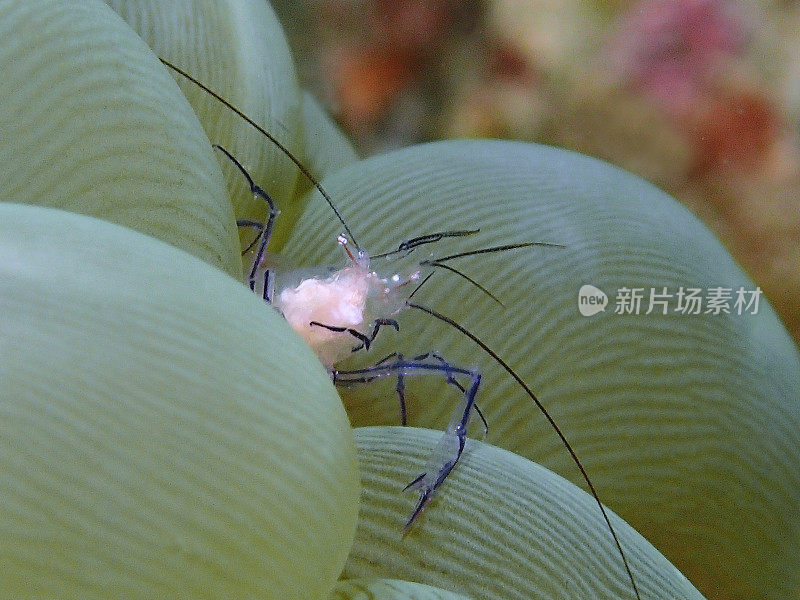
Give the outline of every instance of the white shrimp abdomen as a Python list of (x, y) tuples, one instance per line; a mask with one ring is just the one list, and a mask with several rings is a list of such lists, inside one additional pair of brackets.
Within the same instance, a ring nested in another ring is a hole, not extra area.
[[(369, 269), (370, 259), (366, 252), (360, 250), (355, 254), (349, 250), (347, 239), (341, 235), (338, 240), (344, 249), (349, 261), (347, 266), (324, 277), (305, 277), (295, 286), (287, 286), (274, 297), (273, 304), (284, 316), (292, 328), (299, 333), (328, 369), (350, 354), (358, 343), (351, 334), (354, 330), (363, 336), (368, 335), (375, 319), (385, 319), (405, 309), (407, 295), (413, 291), (408, 284), (419, 279), (420, 271), (416, 267), (406, 278), (397, 274), (384, 278)], [(345, 329), (337, 332), (331, 328)]]
[(283, 314), (290, 326), (298, 332), (317, 355), (322, 363), (329, 368), (335, 363), (347, 356), (357, 341), (350, 335), (332, 331), (324, 327), (310, 325), (314, 322), (336, 327), (352, 328), (362, 330), (369, 317), (366, 313), (367, 301), (371, 291), (370, 273), (354, 263), (326, 278), (310, 278), (302, 280), (297, 286), (284, 289), (277, 294), (273, 303)]

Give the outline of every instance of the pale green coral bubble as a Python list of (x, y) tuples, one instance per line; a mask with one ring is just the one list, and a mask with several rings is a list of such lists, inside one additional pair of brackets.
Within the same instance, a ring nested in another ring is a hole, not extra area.
[[(302, 155), (301, 99), (293, 62), (284, 33), (271, 6), (264, 0), (183, 0), (166, 3), (159, 0), (106, 0), (143, 38), (156, 54), (176, 65), (213, 90), (267, 130), (297, 155)], [(180, 75), (173, 74), (202, 123), (211, 142), (222, 145), (234, 155), (250, 174), (279, 204), (283, 213), (276, 225), (273, 247), (277, 247), (286, 236), (300, 209), (291, 203), (298, 174), (297, 167), (273, 144), (229, 109)], [(237, 218), (264, 220), (266, 207), (262, 199), (253, 197), (242, 174), (225, 157), (221, 159)]]
[(123, 224), (173, 244), (239, 278), (241, 268), (233, 213), (215, 157), (190, 106), (149, 49), (112, 10), (99, 1), (70, 2), (63, 0), (1, 0), (0, 5), (0, 67), (4, 80), (0, 90), (0, 186), (6, 200), (57, 207)]
[[(421, 582), (473, 598), (505, 600), (512, 599), (610, 598), (632, 600), (636, 597), (621, 557), (594, 498), (551, 471), (510, 452), (476, 441), (469, 441), (460, 462), (406, 535), (401, 534), (403, 523), (416, 501), (416, 493), (399, 493), (423, 468), (442, 432), (408, 427), (368, 427), (355, 429), (364, 489), (356, 539), (344, 570), (346, 578), (386, 577)], [(643, 599), (702, 599), (701, 595), (665, 557), (616, 515), (609, 514)]]
[[(305, 154), (303, 158), (305, 166), (316, 178), (320, 179), (351, 163), (357, 161), (359, 157), (351, 142), (315, 98), (309, 92), (304, 92), (302, 96), (302, 110)], [(304, 178), (299, 181), (297, 193), (307, 193), (312, 187), (311, 182)]]
[[(787, 332), (763, 297), (757, 314), (685, 315), (657, 310), (645, 316), (650, 289), (676, 294), (680, 287), (750, 289), (757, 287), (699, 220), (670, 197), (640, 179), (599, 161), (558, 149), (522, 143), (477, 140), (441, 142), (408, 148), (349, 165), (323, 181), (361, 244), (371, 254), (391, 249), (404, 239), (441, 230), (481, 228), (479, 234), (419, 249), (420, 259), (473, 248), (528, 241), (561, 243), (565, 249), (531, 248), (452, 262), (502, 300), (505, 309), (458, 277), (439, 272), (414, 298), (460, 321), (490, 345), (530, 384), (573, 444), (604, 501), (636, 527), (709, 596), (783, 598), (797, 590), (800, 561), (800, 359)], [(578, 482), (580, 475), (560, 441), (516, 383), (470, 341), (446, 325), (411, 311), (399, 315), (400, 333), (382, 332), (372, 350), (377, 358), (395, 350), (410, 354), (438, 349), (449, 361), (483, 370), (484, 380), (478, 401), (490, 424), (489, 441), (543, 464)], [(335, 240), (342, 227), (316, 192), (284, 251), (298, 264), (341, 264), (341, 252)], [(407, 383), (410, 423), (428, 427), (445, 426), (457, 396), (439, 377)], [(399, 422), (391, 383), (341, 390), (355, 425)], [(606, 311), (587, 318), (578, 311), (578, 291), (587, 283), (610, 295)], [(616, 289), (642, 287), (646, 296), (639, 315), (617, 315), (613, 310)]]
[(367, 578), (338, 581), (328, 600), (466, 600), (467, 597), (439, 588), (414, 582), (392, 579)]
[(26, 205), (0, 204), (0, 460), (0, 562), (3, 566), (0, 598), (324, 598), (332, 588), (351, 545), (358, 507), (358, 472), (348, 419), (327, 375), (309, 349), (271, 308), (232, 278), (185, 253), (131, 230), (81, 215)]

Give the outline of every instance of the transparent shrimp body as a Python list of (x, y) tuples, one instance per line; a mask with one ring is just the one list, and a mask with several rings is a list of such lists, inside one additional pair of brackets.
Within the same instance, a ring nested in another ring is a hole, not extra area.
[[(369, 347), (381, 324), (398, 325), (390, 318), (409, 307), (408, 299), (417, 286), (408, 285), (421, 279), (422, 262), (400, 274), (382, 276), (370, 268), (369, 256), (363, 251), (351, 252), (346, 238), (341, 235), (338, 240), (347, 255), (347, 263), (341, 270), (312, 274), (287, 274), (283, 285), (271, 295), (273, 305), (314, 351), (322, 363), (330, 370), (335, 383), (342, 385), (365, 383), (377, 377), (394, 376), (397, 380), (397, 392), (400, 397), (402, 421), (405, 425), (404, 381), (407, 376), (431, 374), (441, 374), (461, 391), (462, 399), (454, 412), (449, 425), (422, 473), (405, 488), (417, 490), (419, 494), (418, 502), (405, 526), (406, 531), (432, 498), (435, 492), (456, 465), (464, 449), (467, 431), (480, 379), (479, 373), (450, 365), (436, 353), (427, 353), (408, 360), (397, 352), (372, 367), (343, 371), (334, 370), (334, 365), (356, 350)], [(458, 383), (458, 376), (470, 382), (465, 388)]]
[(361, 249), (354, 254), (349, 248), (347, 239), (341, 235), (338, 240), (347, 254), (347, 263), (342, 269), (318, 276), (303, 277), (298, 281), (289, 274), (284, 280), (290, 283), (275, 291), (272, 303), (284, 316), (293, 329), (301, 336), (317, 355), (322, 363), (328, 368), (347, 357), (353, 350), (355, 339), (350, 332), (369, 330), (375, 321), (396, 315), (406, 307), (407, 294), (411, 291), (407, 284), (420, 278), (418, 269), (402, 276), (398, 274), (385, 277), (370, 269), (369, 255)]

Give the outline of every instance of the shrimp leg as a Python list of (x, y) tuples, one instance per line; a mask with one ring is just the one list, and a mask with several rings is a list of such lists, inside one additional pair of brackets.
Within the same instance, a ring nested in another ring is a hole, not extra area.
[(462, 391), (461, 400), (455, 409), (446, 430), (434, 450), (422, 473), (406, 486), (405, 490), (414, 489), (419, 492), (419, 497), (414, 509), (403, 528), (408, 530), (430, 501), (435, 493), (459, 461), (465, 446), (468, 429), (482, 375), (477, 371), (451, 365), (433, 353), (426, 353), (413, 360), (406, 360), (400, 355), (396, 355), (396, 359), (388, 362), (383, 362), (371, 367), (346, 371), (333, 371), (334, 383), (345, 385), (349, 384), (364, 383), (381, 376), (396, 376), (400, 379), (412, 375), (440, 374), (446, 377), (449, 384), (456, 380), (456, 376), (466, 377), (469, 381), (468, 386), (456, 385)]
[(315, 321), (311, 321), (309, 325), (324, 328), (334, 332), (342, 333), (346, 332), (360, 341), (360, 343), (353, 347), (351, 352), (356, 352), (363, 349), (368, 350), (375, 339), (382, 326), (390, 326), (399, 332), (399, 325), (397, 321), (393, 319), (384, 318), (380, 318), (373, 321), (373, 331), (368, 335), (361, 332), (353, 328), (329, 325)]
[[(251, 291), (256, 291), (256, 274), (263, 261), (267, 245), (271, 239), (275, 220), (280, 213), (275, 202), (264, 189), (255, 184), (249, 173), (231, 153), (220, 145), (214, 144), (213, 148), (223, 153), (238, 169), (246, 179), (254, 197), (260, 197), (266, 202), (268, 209), (267, 222), (261, 223), (250, 220), (237, 220), (237, 226), (253, 228), (258, 232), (256, 237), (243, 252), (246, 252), (258, 244), (248, 277), (248, 281)], [(271, 304), (272, 292), (272, 271), (268, 269), (264, 273), (263, 298), (266, 302)]]

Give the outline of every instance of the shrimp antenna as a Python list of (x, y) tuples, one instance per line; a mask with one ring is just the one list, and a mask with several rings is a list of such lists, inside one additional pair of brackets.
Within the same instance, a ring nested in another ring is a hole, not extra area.
[(598, 506), (615, 543), (623, 562), (637, 600), (642, 600), (626, 556), (616, 532), (600, 499), (598, 494), (578, 456), (555, 421), (541, 402), (521, 377), (493, 350), (484, 342), (474, 334), (452, 319), (430, 308), (407, 300), (406, 305), (419, 310), (453, 327), (473, 341), (501, 366), (523, 389), (533, 401), (555, 431), (577, 466)]
[[(565, 248), (566, 246), (559, 244), (543, 242), (527, 242), (522, 243), (477, 249), (439, 258), (429, 259), (419, 262), (420, 266), (438, 267), (450, 271), (466, 280), (495, 301), (501, 306), (506, 306), (495, 295), (468, 275), (444, 262), (458, 258), (480, 254), (505, 251), (534, 246)], [(418, 284), (408, 298), (414, 295), (431, 277), (432, 272)], [(479, 230), (459, 232), (446, 232), (451, 234), (466, 235), (475, 233)], [(387, 256), (403, 250), (403, 243), (399, 249), (377, 257)], [(412, 249), (422, 243), (429, 243), (433, 241), (438, 241), (441, 237), (422, 242), (411, 247)], [(433, 234), (414, 239), (431, 238), (440, 234)], [(451, 237), (452, 235), (442, 236)]]
[(520, 243), (490, 247), (466, 251), (444, 257), (423, 261), (419, 264), (426, 265), (433, 263), (441, 263), (458, 258), (481, 254), (506, 251), (516, 249), (536, 246), (560, 248), (566, 248), (566, 245), (544, 242), (526, 242)]
[[(427, 266), (442, 268), (461, 277), (467, 281), (500, 305), (501, 307), (505, 308), (505, 305), (490, 291), (471, 277), (459, 270), (449, 265), (435, 261), (426, 261), (423, 263)], [(422, 284), (430, 278), (425, 278), (415, 289), (412, 294), (416, 292)]]
[(471, 235), (478, 233), (480, 229), (466, 230), (446, 231), (423, 235), (405, 241), (398, 245), (398, 249), (383, 253), (371, 256), (372, 259), (386, 258), (395, 254), (402, 253), (408, 254), (417, 247), (426, 244), (437, 242), (445, 238), (456, 237), (461, 237)]
[(159, 56), (160, 61), (166, 66), (191, 82), (214, 98), (237, 115), (268, 139), (295, 164), (300, 171), (323, 196), (343, 226), (350, 240), (358, 251), (360, 248), (347, 224), (334, 204), (331, 198), (318, 181), (294, 154), (276, 138), (242, 111), (211, 89), (182, 69)]

